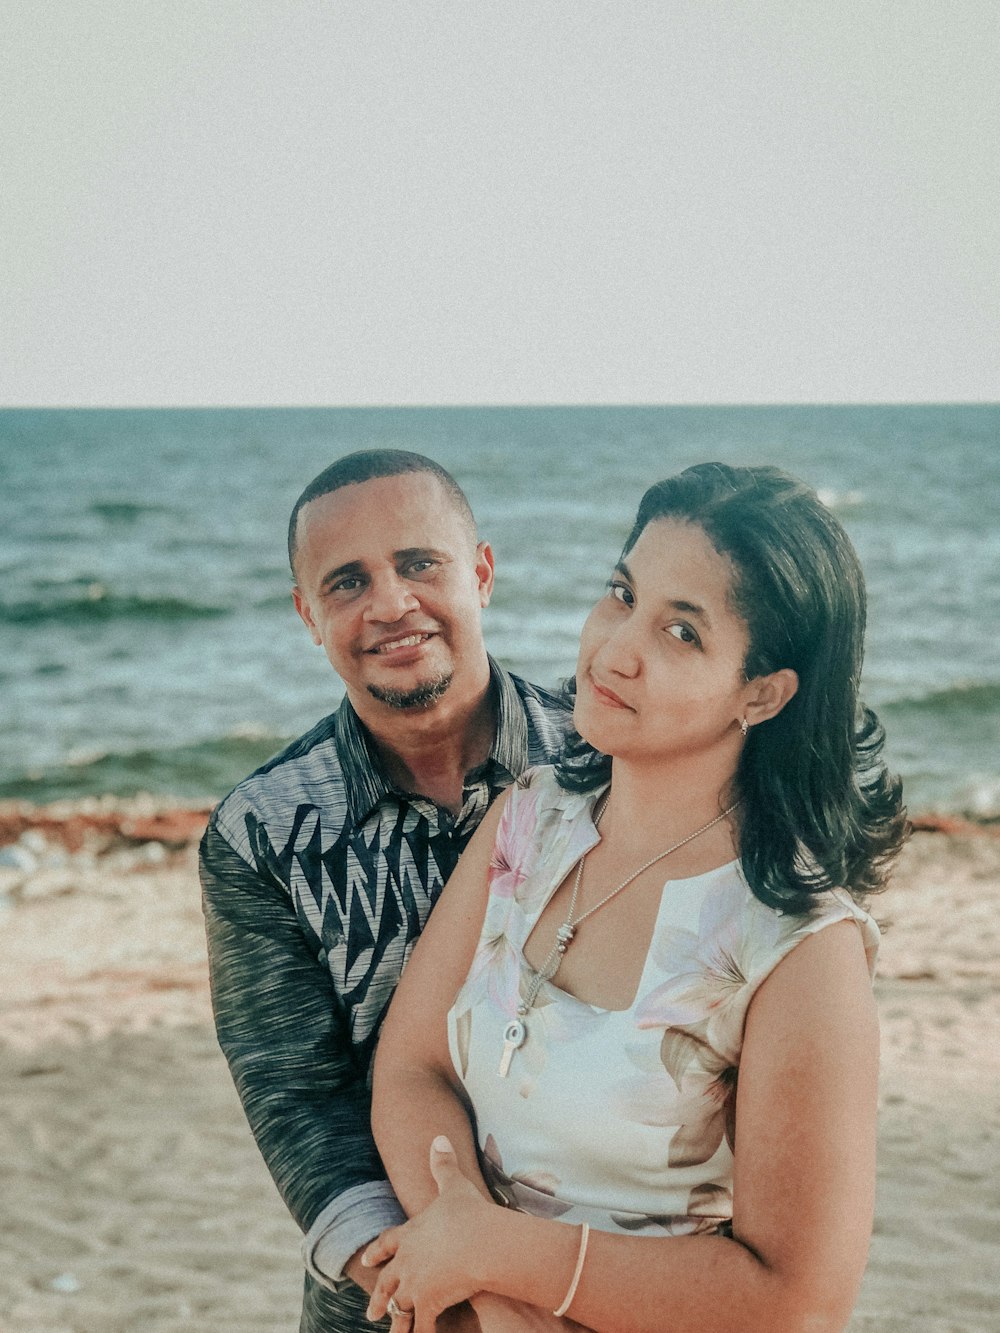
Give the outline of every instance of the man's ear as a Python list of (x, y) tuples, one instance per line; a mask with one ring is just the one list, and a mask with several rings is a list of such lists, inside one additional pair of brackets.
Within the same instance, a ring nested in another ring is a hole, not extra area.
[(769, 674), (758, 677), (749, 682), (744, 716), (751, 726), (759, 724), (777, 715), (796, 694), (799, 683), (797, 673), (791, 669), (785, 668)]
[(494, 558), (490, 543), (483, 541), (477, 545), (475, 559), (475, 569), (478, 582), (481, 607), (486, 608), (489, 604), (494, 584)]
[(322, 644), (322, 638), (317, 628), (307, 601), (298, 586), (292, 588), (292, 598), (296, 611), (308, 630), (314, 643), (318, 646)]

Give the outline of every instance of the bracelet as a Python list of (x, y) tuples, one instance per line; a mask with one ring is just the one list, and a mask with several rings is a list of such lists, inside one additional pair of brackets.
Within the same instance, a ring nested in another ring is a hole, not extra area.
[(579, 1250), (576, 1264), (567, 1293), (562, 1303), (553, 1313), (555, 1317), (563, 1317), (568, 1311), (575, 1296), (582, 1272), (586, 1255), (590, 1230), (589, 1223), (583, 1222), (581, 1228), (581, 1234)]

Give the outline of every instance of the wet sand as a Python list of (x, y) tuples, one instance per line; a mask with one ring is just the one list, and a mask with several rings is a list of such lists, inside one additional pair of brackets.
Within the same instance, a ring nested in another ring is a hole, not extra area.
[[(0, 1333), (230, 1333), (296, 1329), (301, 1275), (297, 1235), (256, 1152), (212, 1032), (195, 854), (204, 812), (106, 800), (38, 809), (10, 805), (0, 808), (0, 931), (4, 940), (0, 997)], [(1000, 1328), (1000, 841), (999, 830), (944, 824), (915, 834), (891, 888), (876, 904), (876, 916), (895, 922), (886, 934), (877, 985), (883, 1045), (878, 1204), (869, 1267), (851, 1329), (895, 1333), (962, 1333)]]

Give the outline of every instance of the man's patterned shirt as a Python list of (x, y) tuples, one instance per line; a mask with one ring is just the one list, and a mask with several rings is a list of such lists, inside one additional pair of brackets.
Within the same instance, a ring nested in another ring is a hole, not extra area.
[(382, 1169), (370, 1130), (370, 1075), (377, 1033), (405, 962), (450, 872), (493, 799), (529, 766), (554, 761), (569, 720), (565, 700), (514, 677), (490, 662), (497, 729), (489, 758), (465, 779), (463, 807), (457, 817), (424, 798), (399, 792), (385, 774), (369, 738), (346, 697), (340, 708), (239, 785), (214, 811), (200, 851), (213, 999), (218, 1034), (251, 1127), (278, 1188), (306, 1236), (307, 1285), (302, 1330), (362, 1329), (365, 1300), (359, 1289), (336, 1282), (343, 1264), (357, 1248), (401, 1216)]

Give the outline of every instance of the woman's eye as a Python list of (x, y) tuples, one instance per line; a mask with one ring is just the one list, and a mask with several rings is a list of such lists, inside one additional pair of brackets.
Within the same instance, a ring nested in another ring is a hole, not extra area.
[(609, 589), (612, 597), (626, 605), (630, 606), (634, 605), (634, 596), (631, 590), (626, 585), (619, 583), (613, 582), (609, 584)]
[(684, 623), (677, 623), (667, 626), (667, 632), (683, 642), (697, 644), (699, 641), (697, 636), (690, 626)]

